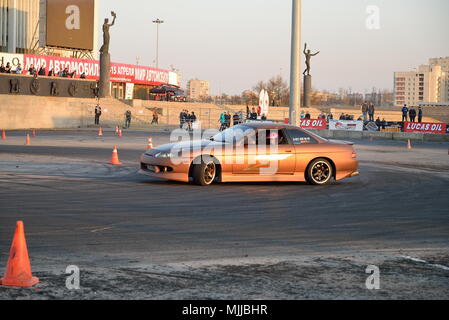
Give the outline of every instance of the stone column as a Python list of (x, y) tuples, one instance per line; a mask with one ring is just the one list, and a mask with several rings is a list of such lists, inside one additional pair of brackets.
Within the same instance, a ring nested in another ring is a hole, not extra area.
[(108, 53), (101, 53), (100, 58), (100, 72), (99, 97), (102, 98), (106, 98), (111, 96), (110, 89), (110, 54)]
[(312, 76), (310, 75), (305, 75), (304, 78), (304, 104), (303, 102), (304, 108), (309, 108), (311, 107), (311, 103), (312, 85)]

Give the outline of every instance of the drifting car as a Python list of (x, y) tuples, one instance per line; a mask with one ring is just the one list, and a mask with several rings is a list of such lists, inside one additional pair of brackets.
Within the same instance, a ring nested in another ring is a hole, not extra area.
[(152, 177), (188, 183), (192, 180), (196, 185), (207, 186), (217, 182), (221, 183), (232, 182), (307, 182), (314, 185), (324, 185), (329, 183), (334, 179), (338, 181), (359, 175), (357, 155), (351, 142), (324, 139), (304, 129), (290, 125), (262, 122), (255, 122), (238, 125), (222, 132), (207, 140), (179, 142), (160, 146), (146, 151), (141, 157), (140, 173)]

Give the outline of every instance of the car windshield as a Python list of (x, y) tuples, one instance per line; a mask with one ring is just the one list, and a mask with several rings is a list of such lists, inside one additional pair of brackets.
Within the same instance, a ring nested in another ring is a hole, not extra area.
[(248, 126), (243, 125), (239, 125), (234, 127), (233, 127), (226, 130), (214, 136), (211, 140), (216, 142), (229, 143), (233, 143), (241, 141), (243, 138), (251, 135), (254, 134), (254, 129)]

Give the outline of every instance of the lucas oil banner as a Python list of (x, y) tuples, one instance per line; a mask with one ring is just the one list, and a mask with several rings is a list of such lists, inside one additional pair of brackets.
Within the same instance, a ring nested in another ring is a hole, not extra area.
[(438, 123), (423, 123), (405, 122), (404, 125), (404, 132), (415, 133), (426, 133), (441, 134), (445, 134), (446, 132), (446, 124)]
[(327, 130), (327, 123), (325, 119), (302, 119), (301, 122), (301, 127), (304, 129)]

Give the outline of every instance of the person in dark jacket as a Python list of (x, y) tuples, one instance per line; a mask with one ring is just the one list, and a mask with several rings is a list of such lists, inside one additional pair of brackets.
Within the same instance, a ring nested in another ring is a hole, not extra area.
[(373, 103), (370, 103), (370, 104), (368, 108), (369, 121), (372, 122), (374, 121), (375, 113), (375, 107)]
[(12, 72), (12, 68), (10, 63), (8, 62), (5, 68), (5, 73), (10, 73)]
[(100, 121), (100, 119), (102, 112), (101, 108), (99, 104), (98, 103), (95, 109), (95, 125), (99, 125)]
[(197, 118), (194, 112), (192, 111), (190, 115), (189, 116), (189, 130), (192, 131), (193, 131), (194, 124), (197, 122)]
[(33, 64), (32, 64), (29, 69), (28, 71), (31, 76), (37, 75), (37, 73), (36, 69), (35, 69)]
[(406, 122), (408, 119), (408, 114), (409, 110), (407, 106), (408, 105), (404, 105), (404, 107), (402, 109), (402, 122)]
[(423, 119), (423, 112), (422, 107), (419, 107), (418, 114), (418, 122), (421, 123), (422, 123)]
[(225, 114), (226, 128), (230, 128), (231, 124), (231, 116), (229, 112), (226, 112)]
[(239, 124), (240, 124), (240, 117), (238, 113), (235, 113), (233, 116), (233, 125), (236, 126)]
[(252, 108), (252, 111), (250, 115), (250, 120), (257, 120), (258, 115), (255, 109), (256, 108)]
[(125, 114), (125, 128), (128, 129), (129, 129), (131, 124), (132, 114), (130, 110), (127, 110)]
[(38, 75), (41, 76), (46, 76), (46, 71), (44, 67), (42, 66), (41, 66), (38, 72)]
[(186, 118), (185, 111), (185, 110), (182, 110), (182, 111), (179, 116), (180, 126), (181, 130), (184, 126)]
[(416, 109), (415, 111), (414, 107), (410, 107), (412, 108), (409, 111), (409, 117), (411, 122), (415, 122), (417, 114)]

